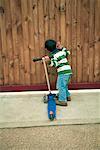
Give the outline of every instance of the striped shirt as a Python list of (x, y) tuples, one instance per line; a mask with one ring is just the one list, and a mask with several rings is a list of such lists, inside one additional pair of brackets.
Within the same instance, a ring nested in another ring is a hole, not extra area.
[(69, 52), (66, 48), (62, 48), (62, 50), (55, 49), (54, 51), (50, 53), (51, 62), (50, 66), (53, 66), (57, 68), (58, 75), (59, 74), (72, 74), (71, 66), (69, 64), (67, 58), (68, 55), (70, 55), (70, 50)]

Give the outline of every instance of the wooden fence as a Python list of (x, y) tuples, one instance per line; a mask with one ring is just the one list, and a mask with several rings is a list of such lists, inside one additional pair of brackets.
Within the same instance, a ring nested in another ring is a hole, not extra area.
[[(0, 86), (11, 85), (27, 85), (42, 84), (46, 83), (45, 78), (43, 67), (43, 63), (33, 63), (32, 60), (33, 57), (40, 57), (46, 54), (43, 48), (44, 46), (44, 41), (48, 39), (52, 39), (59, 40), (71, 51), (71, 55), (69, 61), (72, 67), (73, 72), (72, 83), (95, 83), (100, 82), (100, 0), (0, 0)], [(54, 69), (48, 68), (50, 77), (51, 83), (55, 82), (56, 76), (56, 72)]]

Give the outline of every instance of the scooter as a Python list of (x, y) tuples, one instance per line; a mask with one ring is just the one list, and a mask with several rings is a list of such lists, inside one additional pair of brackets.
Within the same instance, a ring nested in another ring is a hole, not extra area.
[(48, 113), (48, 117), (52, 122), (55, 118), (56, 120), (56, 101), (55, 103), (56, 94), (51, 93), (50, 83), (48, 75), (47, 68), (46, 64), (45, 59), (44, 57), (40, 58), (33, 58), (33, 62), (40, 61), (42, 61), (44, 66), (45, 74), (48, 88), (49, 92), (49, 93), (46, 97), (46, 94), (43, 99), (44, 99), (44, 103), (45, 103), (49, 104), (47, 106)]

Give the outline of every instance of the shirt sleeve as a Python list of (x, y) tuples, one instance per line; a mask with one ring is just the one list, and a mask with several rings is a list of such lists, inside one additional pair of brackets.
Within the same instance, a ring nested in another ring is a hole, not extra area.
[(68, 50), (64, 47), (62, 50), (63, 51), (66, 53), (66, 58), (69, 54), (70, 56), (70, 51)]
[(53, 67), (53, 66), (56, 67), (58, 66), (57, 58), (55, 57), (54, 57), (50, 59), (52, 60), (51, 61), (50, 66)]

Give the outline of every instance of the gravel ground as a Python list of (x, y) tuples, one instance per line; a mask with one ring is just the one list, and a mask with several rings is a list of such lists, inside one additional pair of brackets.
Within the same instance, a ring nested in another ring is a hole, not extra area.
[(100, 124), (90, 124), (86, 125), (75, 125), (57, 126), (40, 127), (22, 128), (4, 129), (0, 129), (0, 150), (100, 150)]

